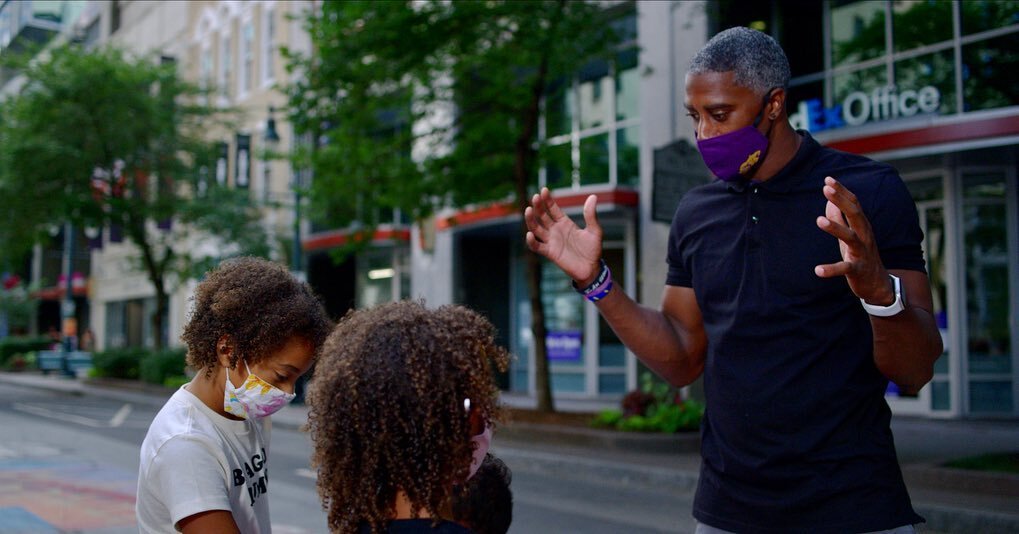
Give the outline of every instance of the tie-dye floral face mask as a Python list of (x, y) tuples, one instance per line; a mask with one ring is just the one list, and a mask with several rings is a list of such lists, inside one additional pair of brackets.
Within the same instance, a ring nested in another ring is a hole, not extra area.
[(286, 392), (270, 384), (252, 373), (244, 361), (248, 376), (240, 387), (233, 387), (227, 371), (224, 395), (224, 411), (242, 419), (266, 417), (278, 411), (295, 398), (295, 394)]

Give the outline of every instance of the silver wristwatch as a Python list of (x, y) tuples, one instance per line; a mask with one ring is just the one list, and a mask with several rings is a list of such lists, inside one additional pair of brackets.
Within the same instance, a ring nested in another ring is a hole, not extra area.
[(905, 309), (905, 301), (900, 279), (893, 275), (889, 274), (893, 284), (895, 299), (893, 303), (888, 306), (880, 306), (869, 304), (862, 298), (860, 300), (863, 307), (870, 315), (881, 317), (889, 317), (897, 314)]

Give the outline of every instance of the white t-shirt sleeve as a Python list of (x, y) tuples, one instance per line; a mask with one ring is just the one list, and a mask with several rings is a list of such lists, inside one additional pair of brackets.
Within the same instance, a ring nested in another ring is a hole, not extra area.
[(222, 452), (206, 440), (192, 436), (175, 436), (166, 441), (159, 449), (152, 461), (148, 471), (149, 483), (168, 510), (175, 528), (180, 520), (199, 513), (214, 510), (224, 510), (231, 511), (230, 492), (228, 485), (228, 467)]

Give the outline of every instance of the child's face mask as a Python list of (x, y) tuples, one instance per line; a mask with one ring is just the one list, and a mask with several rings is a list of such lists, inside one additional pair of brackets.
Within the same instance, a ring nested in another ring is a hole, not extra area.
[[(464, 400), (464, 408), (468, 415), (470, 425), (472, 433), (471, 441), (473, 450), (472, 455), (472, 461), (469, 470), (468, 480), (473, 477), (481, 465), (490, 447), (492, 436), (492, 427), (476, 412), (471, 412), (470, 408), (471, 403), (469, 398)], [(484, 429), (479, 432), (477, 428), (484, 424)]]
[(468, 480), (474, 476), (480, 467), (489, 449), (492, 436), (492, 430), (491, 426), (486, 425), (485, 429), (482, 433), (471, 438), (472, 443), (476, 445), (472, 454), (472, 460), (469, 471)]
[(224, 410), (228, 413), (243, 419), (265, 417), (271, 415), (293, 400), (296, 395), (292, 393), (287, 393), (263, 380), (252, 373), (244, 361), (248, 376), (240, 387), (234, 387), (227, 371), (224, 395)]

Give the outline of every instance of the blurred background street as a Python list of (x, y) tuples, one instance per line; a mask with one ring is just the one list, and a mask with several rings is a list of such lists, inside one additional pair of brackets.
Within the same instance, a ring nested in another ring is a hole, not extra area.
[[(0, 533), (57, 533), (108, 534), (136, 532), (134, 506), (140, 444), (158, 406), (90, 396), (74, 396), (3, 383), (0, 387), (0, 428), (4, 428), (0, 451)], [(578, 473), (572, 478), (517, 466), (511, 461), (515, 505), (512, 532), (577, 532), (600, 533), (641, 532), (692, 532), (691, 492), (669, 488), (629, 487), (604, 481), (592, 482), (590, 474)], [(271, 456), (273, 533), (326, 533), (325, 513), (321, 509), (309, 463), (312, 448), (306, 434), (277, 424), (273, 432)], [(495, 442), (495, 453), (506, 447)]]
[[(550, 189), (567, 215), (581, 223), (584, 200), (594, 194), (615, 289), (652, 308), (661, 303), (671, 222), (684, 193), (713, 179), (696, 148), (695, 128), (684, 107), (684, 75), (694, 54), (721, 29), (742, 25), (769, 34), (784, 48), (792, 70), (784, 101), (791, 125), (826, 145), (895, 167), (917, 207), (935, 320), (945, 346), (929, 383), (912, 396), (890, 383), (885, 394), (906, 482), (930, 532), (1019, 532), (1019, 98), (1019, 0), (677, 0), (600, 2), (353, 2), (298, 0), (0, 0), (0, 532), (132, 533), (139, 444), (166, 393), (188, 381), (181, 338), (195, 287), (212, 265), (242, 254), (278, 261), (313, 288), (334, 320), (351, 310), (407, 298), (472, 307), (490, 320), (513, 359), (495, 378), (506, 403), (542, 416), (504, 428), (493, 445), (514, 472), (515, 532), (687, 532), (699, 463), (695, 438), (704, 406), (702, 381), (672, 389), (644, 367), (562, 271), (527, 251), (521, 229), (522, 204), (543, 186)], [(298, 403), (278, 415), (271, 460), (274, 532), (325, 532), (309, 460), (300, 382)], [(136, 391), (96, 386), (102, 380), (131, 385)], [(796, 383), (790, 399), (813, 387)], [(586, 415), (563, 425), (562, 413)]]

